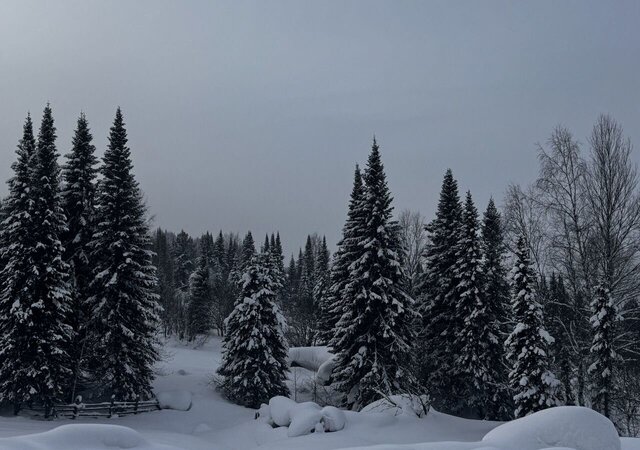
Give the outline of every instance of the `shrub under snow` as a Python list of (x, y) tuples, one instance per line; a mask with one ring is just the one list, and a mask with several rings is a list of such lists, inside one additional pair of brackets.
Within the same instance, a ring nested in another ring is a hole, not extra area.
[(293, 347), (289, 349), (288, 357), (290, 366), (299, 366), (309, 370), (315, 372), (317, 381), (323, 385), (329, 384), (335, 364), (334, 355), (330, 352), (326, 346), (312, 346), (310, 347)]
[(157, 393), (156, 397), (162, 409), (170, 409), (182, 411), (187, 411), (191, 408), (192, 402), (192, 396), (191, 392), (183, 390), (175, 390), (173, 391), (169, 391)]
[(344, 412), (335, 407), (329, 406), (322, 408), (314, 402), (297, 403), (289, 398), (281, 396), (271, 398), (268, 405), (263, 404), (259, 410), (257, 416), (258, 419), (273, 426), (282, 427), (288, 427), (287, 434), (290, 437), (302, 436), (316, 431), (331, 432), (342, 430), (346, 423), (346, 417)]
[(413, 417), (424, 417), (428, 411), (429, 405), (429, 398), (425, 395), (419, 397), (414, 395), (403, 394), (401, 395), (393, 395), (373, 402), (363, 408), (360, 412), (382, 412), (394, 416), (405, 415)]

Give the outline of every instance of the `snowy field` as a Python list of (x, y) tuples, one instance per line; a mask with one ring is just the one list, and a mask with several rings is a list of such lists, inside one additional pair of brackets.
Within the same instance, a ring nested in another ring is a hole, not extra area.
[[(522, 422), (514, 422), (496, 429), (498, 423), (465, 420), (434, 412), (422, 419), (405, 415), (394, 416), (388, 412), (346, 413), (346, 427), (336, 432), (319, 432), (291, 438), (288, 427), (273, 428), (263, 420), (254, 420), (255, 411), (230, 404), (216, 392), (211, 384), (211, 377), (220, 361), (220, 339), (213, 338), (200, 349), (173, 343), (165, 349), (165, 361), (158, 366), (155, 387), (160, 399), (184, 410), (192, 402), (189, 411), (165, 410), (122, 418), (42, 421), (19, 417), (0, 417), (0, 450), (110, 450), (122, 448), (143, 450), (158, 449), (212, 450), (221, 449), (332, 449), (384, 445), (378, 449), (427, 450), (530, 450), (548, 448), (567, 448), (563, 442), (571, 441), (575, 450), (640, 450), (640, 439), (622, 439), (622, 446), (612, 438), (606, 421), (586, 410), (559, 411)], [(297, 368), (295, 382), (300, 384), (307, 370)]]

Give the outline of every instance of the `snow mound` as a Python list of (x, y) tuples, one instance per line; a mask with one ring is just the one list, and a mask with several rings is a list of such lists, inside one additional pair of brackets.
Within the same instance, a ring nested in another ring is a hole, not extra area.
[(269, 405), (263, 404), (258, 411), (256, 415), (256, 419), (264, 423), (279, 427), (288, 427), (287, 434), (290, 438), (309, 434), (315, 432), (333, 432), (342, 430), (346, 424), (346, 416), (344, 412), (335, 407), (329, 406), (322, 408), (314, 402), (297, 403), (289, 398), (281, 396), (270, 398)]
[(425, 395), (419, 396), (403, 394), (401, 395), (392, 395), (387, 398), (380, 399), (364, 407), (361, 411), (367, 413), (374, 412), (383, 413), (394, 416), (424, 417), (429, 409), (429, 398)]
[(4, 450), (104, 450), (127, 449), (144, 450), (171, 449), (168, 447), (150, 443), (137, 432), (130, 428), (115, 425), (97, 424), (71, 424), (60, 426), (47, 432), (16, 437), (0, 439), (0, 447)]
[(267, 410), (262, 408), (259, 410), (269, 414), (272, 422), (277, 426), (289, 426), (291, 420), (290, 411), (296, 407), (297, 403), (287, 397), (281, 396), (277, 396), (270, 399), (268, 405), (269, 409)]
[(156, 395), (159, 404), (162, 409), (170, 409), (182, 411), (187, 411), (191, 408), (192, 402), (192, 396), (191, 392), (184, 390), (171, 391), (161, 392)]
[(294, 347), (290, 348), (288, 357), (290, 366), (298, 366), (316, 373), (316, 379), (323, 385), (329, 384), (335, 363), (334, 360), (334, 355), (330, 352), (326, 346), (313, 346), (311, 347)]
[(484, 443), (506, 449), (535, 450), (563, 447), (578, 450), (621, 450), (621, 442), (614, 426), (607, 418), (592, 410), (584, 407), (565, 406), (547, 409), (502, 425), (487, 433), (483, 439)]

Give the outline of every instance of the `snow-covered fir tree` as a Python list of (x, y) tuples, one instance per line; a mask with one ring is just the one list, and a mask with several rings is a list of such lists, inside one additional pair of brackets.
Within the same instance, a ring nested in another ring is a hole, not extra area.
[(193, 341), (198, 335), (206, 335), (209, 331), (211, 327), (212, 312), (213, 304), (210, 281), (210, 273), (206, 255), (202, 254), (198, 259), (196, 268), (190, 278), (190, 283), (189, 300), (187, 310), (187, 333), (189, 341)]
[(529, 249), (524, 237), (520, 236), (517, 245), (514, 267), (511, 272), (512, 312), (514, 327), (506, 341), (507, 357), (511, 365), (509, 380), (515, 406), (514, 416), (521, 417), (558, 404), (557, 393), (560, 383), (549, 369), (550, 361), (548, 346), (554, 340), (543, 327), (543, 318), (542, 307), (537, 298), (535, 290), (536, 275), (530, 261)]
[[(11, 302), (7, 317), (3, 317), (2, 367), (0, 371), (1, 389), (5, 400), (13, 402), (17, 411), (21, 403), (39, 403), (45, 405), (45, 415), (54, 403), (63, 399), (64, 389), (71, 378), (71, 364), (69, 353), (73, 332), (68, 323), (70, 312), (69, 267), (63, 260), (63, 248), (61, 239), (66, 227), (60, 192), (60, 170), (57, 162), (56, 135), (51, 108), (47, 105), (44, 112), (34, 152), (30, 120), (25, 126), (25, 132), (18, 152), (19, 160), (14, 167), (15, 176), (10, 183), (10, 195), (4, 229), (7, 234), (2, 241), (14, 237), (19, 239), (5, 250), (11, 253), (23, 251), (23, 255), (7, 254), (4, 282), (3, 303)], [(19, 199), (13, 196), (20, 193), (26, 197)], [(25, 230), (30, 236), (21, 236)]]
[(2, 266), (1, 278), (2, 282), (2, 291), (0, 297), (0, 397), (4, 403), (13, 403), (15, 413), (19, 409), (21, 402), (33, 401), (27, 380), (27, 367), (22, 364), (22, 355), (28, 344), (29, 323), (25, 319), (26, 308), (30, 304), (31, 290), (28, 281), (33, 263), (32, 217), (33, 211), (32, 186), (32, 168), (36, 145), (31, 117), (27, 116), (23, 129), (23, 135), (16, 150), (17, 160), (12, 165), (14, 175), (8, 182), (9, 194), (2, 204), (3, 220), (0, 235)]
[(357, 234), (352, 237), (360, 252), (359, 257), (349, 266), (350, 274), (347, 284), (353, 293), (353, 299), (343, 305), (343, 314), (337, 325), (339, 330), (330, 344), (336, 354), (336, 365), (333, 373), (336, 388), (344, 394), (343, 402), (348, 408), (359, 409), (382, 396), (403, 391), (413, 385), (413, 358), (411, 350), (414, 339), (413, 325), (416, 318), (413, 301), (403, 289), (403, 275), (400, 262), (401, 254), (398, 225), (392, 218), (392, 198), (389, 191), (377, 143), (374, 139), (364, 176), (365, 187), (362, 198), (358, 205), (364, 218), (363, 225)]
[(420, 373), (422, 384), (428, 387), (434, 405), (442, 411), (453, 413), (459, 412), (464, 391), (464, 384), (455, 373), (456, 355), (454, 344), (462, 324), (455, 313), (459, 299), (458, 281), (456, 277), (457, 251), (460, 240), (462, 211), (458, 191), (458, 187), (451, 170), (447, 170), (443, 180), (436, 216), (427, 226), (429, 241), (425, 255), (425, 270), (420, 290), (422, 291), (420, 310), (422, 317), (422, 325), (417, 349), (420, 359)]
[(355, 239), (364, 220), (363, 210), (359, 207), (364, 190), (360, 168), (356, 165), (352, 190), (349, 202), (346, 222), (343, 228), (342, 237), (337, 246), (337, 250), (334, 254), (329, 275), (329, 286), (325, 300), (321, 302), (319, 310), (318, 329), (318, 340), (322, 343), (329, 343), (336, 335), (336, 325), (343, 313), (344, 305), (350, 303), (349, 294), (346, 290), (350, 272), (349, 268), (359, 256)]
[(483, 419), (493, 418), (493, 414), (499, 409), (501, 399), (499, 393), (502, 389), (501, 380), (496, 379), (497, 370), (502, 364), (502, 342), (499, 335), (498, 318), (493, 316), (485, 290), (480, 239), (478, 233), (479, 226), (477, 210), (473, 202), (471, 193), (467, 192), (462, 218), (462, 224), (454, 277), (458, 278), (459, 302), (456, 306), (456, 314), (463, 323), (462, 327), (456, 337), (455, 347), (457, 358), (454, 368), (455, 374), (464, 380), (467, 392), (463, 397), (462, 408), (473, 412)]
[(71, 267), (72, 306), (71, 323), (75, 333), (75, 338), (71, 351), (74, 367), (74, 381), (78, 375), (85, 348), (85, 337), (86, 319), (89, 315), (87, 299), (90, 295), (89, 288), (93, 272), (93, 266), (89, 258), (90, 251), (89, 245), (94, 230), (96, 182), (98, 161), (95, 155), (95, 147), (92, 143), (92, 135), (85, 115), (81, 114), (77, 122), (75, 133), (72, 139), (72, 149), (66, 156), (67, 161), (62, 170), (64, 185), (62, 196), (63, 207), (67, 220), (67, 229), (63, 236), (63, 240), (65, 248), (65, 261), (69, 263)]
[(158, 359), (155, 335), (159, 318), (158, 296), (156, 292), (156, 270), (152, 263), (152, 255), (146, 219), (146, 212), (140, 188), (132, 172), (133, 167), (123, 116), (118, 107), (113, 125), (110, 130), (109, 144), (103, 158), (102, 177), (98, 185), (96, 231), (91, 242), (91, 258), (95, 267), (95, 277), (91, 284), (92, 295), (90, 299), (92, 315), (90, 326), (93, 346), (91, 368), (102, 391), (107, 394), (114, 394), (118, 400), (151, 397), (152, 366)]
[(508, 334), (509, 312), (509, 304), (510, 300), (508, 279), (504, 261), (506, 249), (501, 215), (491, 197), (483, 216), (482, 224), (481, 243), (483, 256), (482, 265), (487, 315), (490, 319), (486, 325), (499, 340), (491, 348), (492, 361), (489, 365), (492, 369), (492, 377), (494, 382), (492, 399), (487, 402), (487, 413), (492, 419), (503, 420), (511, 418), (513, 411), (511, 400), (508, 390), (508, 374), (503, 348), (503, 344)]
[(504, 262), (506, 250), (504, 239), (504, 230), (501, 215), (491, 197), (483, 216), (482, 227), (482, 237), (483, 267), (486, 297), (491, 300), (488, 304), (488, 308), (492, 310), (492, 315), (496, 316), (501, 334), (506, 335), (506, 329), (509, 318), (509, 286), (507, 272)]
[(609, 289), (606, 284), (602, 283), (596, 287), (595, 296), (591, 304), (593, 314), (590, 319), (593, 330), (593, 341), (590, 350), (592, 363), (587, 370), (592, 379), (593, 399), (593, 407), (608, 418), (611, 414), (612, 396), (615, 392), (615, 383), (616, 365), (620, 358), (615, 350), (616, 323), (619, 319), (618, 313)]
[(248, 262), (241, 283), (241, 293), (234, 309), (225, 322), (226, 330), (223, 340), (223, 361), (217, 372), (221, 377), (220, 388), (231, 401), (249, 407), (256, 408), (265, 403), (273, 396), (290, 394), (285, 383), (288, 369), (287, 357), (288, 348), (284, 333), (286, 326), (285, 321), (275, 301), (275, 292), (279, 287), (275, 279), (271, 263), (267, 254), (257, 254)]

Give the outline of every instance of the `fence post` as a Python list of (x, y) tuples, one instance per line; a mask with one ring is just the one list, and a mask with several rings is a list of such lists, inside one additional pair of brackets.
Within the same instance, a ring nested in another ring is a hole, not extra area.
[(138, 408), (139, 400), (140, 396), (136, 394), (135, 399), (134, 410), (134, 414), (135, 416), (138, 412)]
[(74, 420), (78, 417), (79, 413), (80, 406), (82, 401), (82, 396), (80, 395), (78, 395), (75, 400), (74, 406), (73, 415), (72, 419)]
[(109, 408), (109, 417), (110, 419), (113, 415), (114, 406), (115, 400), (115, 394), (112, 394), (111, 399), (110, 405)]

